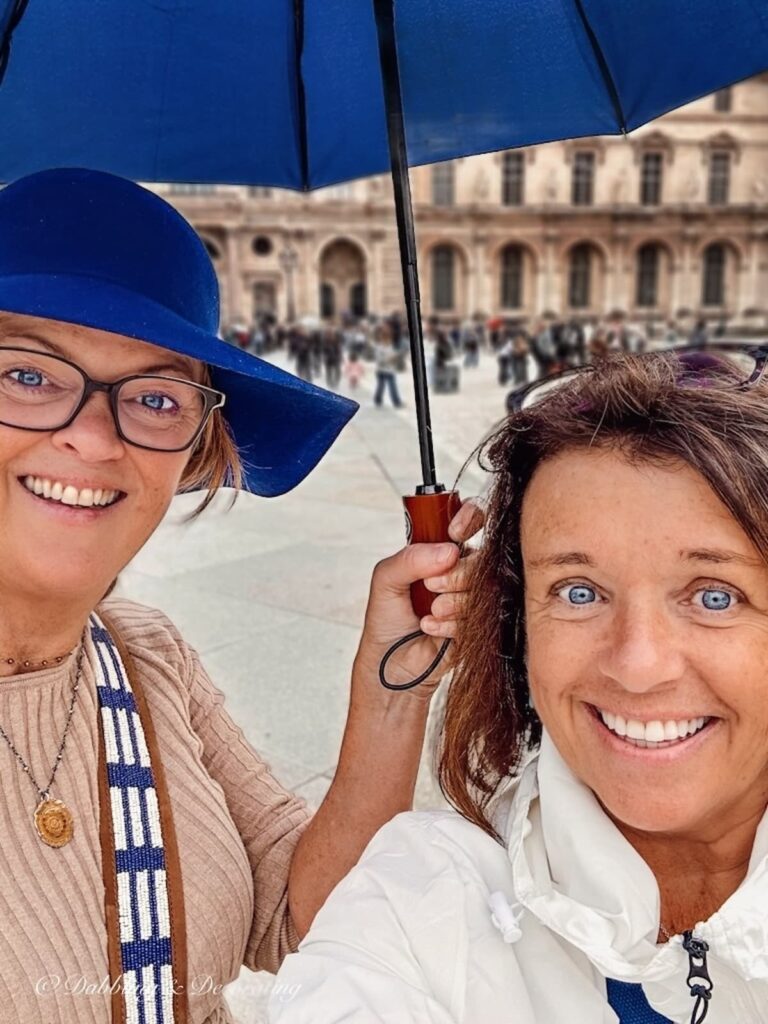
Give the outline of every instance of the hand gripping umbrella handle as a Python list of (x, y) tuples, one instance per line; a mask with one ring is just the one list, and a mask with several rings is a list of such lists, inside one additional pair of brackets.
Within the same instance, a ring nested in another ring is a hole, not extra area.
[[(445, 492), (440, 484), (434, 487), (417, 489), (418, 494), (404, 496), (403, 501), (405, 507), (407, 543), (438, 543), (450, 540), (448, 529), (450, 522), (461, 507), (461, 500), (458, 491)], [(385, 670), (390, 657), (403, 645), (423, 635), (420, 629), (397, 641), (386, 653), (380, 664), (379, 678), (382, 685), (389, 690), (408, 690), (418, 685), (431, 675), (443, 658), (450, 643), (450, 638), (444, 641), (432, 663), (416, 678), (406, 683), (394, 684), (386, 680)], [(411, 585), (411, 600), (415, 612), (421, 618), (430, 613), (432, 603), (436, 595), (428, 590), (422, 581), (417, 581)]]
[[(448, 530), (449, 524), (461, 507), (461, 500), (458, 491), (441, 491), (439, 492), (404, 496), (403, 501), (405, 508), (407, 543), (437, 543), (450, 541)], [(436, 595), (428, 590), (422, 581), (418, 581), (411, 585), (411, 598), (414, 610), (420, 619), (430, 613), (432, 603)]]

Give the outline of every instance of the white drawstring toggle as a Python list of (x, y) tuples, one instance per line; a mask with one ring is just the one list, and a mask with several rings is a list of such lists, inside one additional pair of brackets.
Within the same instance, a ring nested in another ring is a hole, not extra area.
[(508, 943), (514, 943), (522, 937), (522, 932), (519, 924), (525, 909), (519, 904), (510, 905), (505, 894), (499, 890), (490, 894), (488, 898), (488, 904), (492, 912), (492, 923), (502, 934), (503, 940)]

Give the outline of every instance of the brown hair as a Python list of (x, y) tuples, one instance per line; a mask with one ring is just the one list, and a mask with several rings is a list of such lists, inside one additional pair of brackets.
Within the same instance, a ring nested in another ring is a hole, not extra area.
[(530, 703), (525, 658), (524, 582), (520, 532), (523, 496), (538, 466), (564, 451), (591, 447), (615, 449), (629, 460), (663, 465), (683, 460), (706, 480), (768, 562), (768, 383), (744, 390), (733, 386), (745, 378), (706, 355), (699, 364), (667, 353), (610, 357), (549, 392), (541, 401), (509, 417), (479, 449), (480, 462), (494, 473), (482, 546), (475, 563), (462, 628), (456, 642), (455, 667), (439, 739), (439, 783), (444, 794), (462, 815), (494, 835), (488, 804), (503, 782), (519, 768), (523, 756), (540, 742), (541, 724)]
[[(210, 417), (203, 432), (194, 449), (180, 481), (180, 492), (204, 489), (208, 492), (201, 502), (188, 517), (187, 522), (197, 518), (209, 505), (221, 487), (230, 487), (234, 489), (231, 505), (233, 505), (243, 484), (243, 474), (240, 456), (226, 421), (218, 408)], [(210, 386), (210, 370), (205, 366), (201, 383)]]

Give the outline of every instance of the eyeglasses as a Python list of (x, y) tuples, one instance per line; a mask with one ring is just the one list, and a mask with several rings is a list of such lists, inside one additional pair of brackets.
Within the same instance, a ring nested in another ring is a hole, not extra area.
[[(679, 382), (680, 386), (697, 386), (738, 388), (752, 388), (759, 382), (768, 363), (768, 347), (724, 346), (685, 346), (643, 354), (634, 358), (646, 359), (663, 355), (676, 357), (681, 364)], [(621, 359), (620, 355), (613, 356), (609, 354), (597, 362), (563, 370), (513, 390), (506, 396), (507, 413), (515, 413), (530, 407), (586, 372), (593, 371), (612, 358)]]
[(97, 381), (91, 378), (78, 366), (65, 358), (23, 348), (0, 348), (0, 425), (41, 432), (61, 430), (73, 422), (92, 394), (101, 391), (107, 393), (118, 436), (124, 441), (139, 448), (169, 452), (182, 451), (192, 446), (199, 437), (211, 413), (224, 405), (225, 395), (217, 390), (185, 380), (159, 375), (131, 375), (111, 383)]

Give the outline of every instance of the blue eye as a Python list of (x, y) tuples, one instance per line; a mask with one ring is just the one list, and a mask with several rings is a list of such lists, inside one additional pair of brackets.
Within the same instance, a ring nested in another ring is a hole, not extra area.
[(698, 592), (702, 594), (702, 604), (704, 608), (710, 611), (723, 611), (729, 609), (734, 599), (734, 595), (725, 590), (713, 588), (707, 588)]
[(560, 588), (557, 593), (561, 596), (565, 595), (563, 599), (567, 601), (574, 606), (581, 606), (593, 603), (597, 601), (597, 595), (593, 587), (582, 584), (571, 584)]
[(139, 402), (146, 408), (155, 411), (172, 411), (175, 407), (175, 403), (166, 395), (156, 393), (142, 395)]
[(21, 369), (11, 371), (10, 376), (14, 379), (12, 374), (18, 374), (16, 382), (26, 386), (40, 386), (43, 382), (43, 376), (39, 371), (30, 369), (27, 370)]

